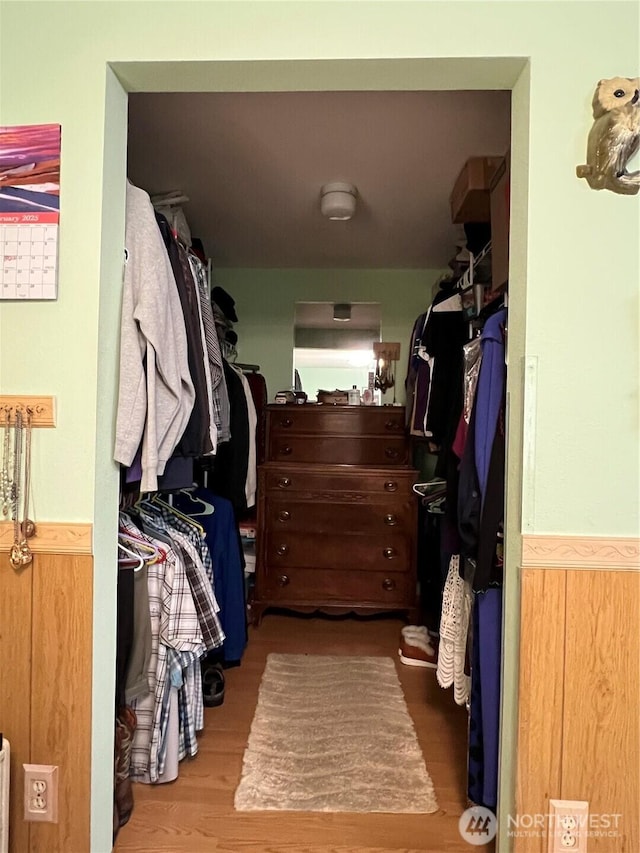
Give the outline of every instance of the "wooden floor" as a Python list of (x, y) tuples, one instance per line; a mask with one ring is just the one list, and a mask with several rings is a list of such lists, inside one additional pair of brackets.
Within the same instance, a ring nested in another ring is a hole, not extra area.
[[(205, 710), (205, 729), (199, 738), (200, 750), (194, 761), (182, 762), (177, 782), (156, 786), (134, 785), (135, 807), (131, 821), (119, 831), (116, 853), (158, 851), (165, 853), (208, 853), (212, 851), (242, 851), (295, 853), (401, 851), (428, 851), (432, 853), (468, 853), (472, 848), (458, 834), (458, 818), (466, 806), (466, 710), (455, 705), (451, 690), (443, 691), (437, 684), (434, 670), (403, 666), (396, 655), (401, 622), (395, 618), (317, 617), (267, 613), (258, 629), (250, 628), (249, 644), (241, 667), (226, 671), (226, 690), (224, 706)], [(269, 652), (324, 654), (388, 655), (394, 658), (428, 769), (434, 784), (440, 810), (433, 815), (399, 815), (279, 812), (235, 813), (233, 802), (266, 657)]]

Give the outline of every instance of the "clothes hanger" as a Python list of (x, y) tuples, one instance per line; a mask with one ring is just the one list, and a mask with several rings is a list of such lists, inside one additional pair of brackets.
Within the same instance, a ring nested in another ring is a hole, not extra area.
[[(134, 572), (138, 572), (143, 568), (145, 561), (143, 557), (129, 549), (120, 542), (118, 542), (118, 549), (124, 553), (127, 554), (130, 559), (118, 560), (120, 566), (125, 567), (132, 567)], [(134, 562), (132, 566), (130, 562), (132, 558)]]
[(446, 480), (439, 478), (423, 483), (417, 483), (412, 486), (413, 491), (417, 494), (423, 497), (427, 494), (429, 490), (436, 489), (443, 489), (446, 485)]
[(179, 518), (197, 529), (203, 537), (205, 534), (204, 528), (193, 518), (182, 513), (170, 504), (161, 499), (158, 495), (154, 495), (149, 502), (151, 506), (156, 505), (160, 506), (168, 510)]
[(143, 539), (135, 536), (131, 534), (120, 531), (118, 534), (118, 539), (127, 542), (140, 550), (147, 553), (150, 557), (145, 561), (150, 564), (154, 564), (158, 562), (164, 562), (166, 559), (166, 552)]
[(202, 499), (192, 494), (189, 489), (181, 489), (179, 493), (188, 497), (193, 502), (204, 508), (202, 512), (196, 513), (194, 512), (191, 517), (205, 516), (213, 514), (215, 511), (215, 507)]

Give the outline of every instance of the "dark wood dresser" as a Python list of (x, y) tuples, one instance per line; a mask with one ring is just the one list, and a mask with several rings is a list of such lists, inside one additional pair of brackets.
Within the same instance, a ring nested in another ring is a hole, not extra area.
[(417, 501), (412, 489), (418, 473), (408, 465), (409, 447), (404, 431), (404, 408), (318, 405), (288, 406), (274, 404), (267, 407), (267, 461), (258, 468), (258, 527), (256, 581), (253, 610), (258, 624), (266, 608), (279, 607), (307, 612), (318, 610), (329, 613), (403, 611), (415, 619), (417, 606), (416, 573)]

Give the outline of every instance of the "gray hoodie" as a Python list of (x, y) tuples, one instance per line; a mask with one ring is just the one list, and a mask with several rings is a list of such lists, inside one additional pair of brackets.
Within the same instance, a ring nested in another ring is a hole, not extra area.
[(131, 465), (142, 440), (142, 470), (141, 491), (157, 490), (157, 477), (164, 472), (165, 465), (182, 436), (194, 404), (195, 392), (188, 367), (186, 329), (175, 280), (148, 194), (128, 182), (126, 200), (126, 253), (121, 322), (119, 394), (116, 429), (115, 460), (126, 466)]

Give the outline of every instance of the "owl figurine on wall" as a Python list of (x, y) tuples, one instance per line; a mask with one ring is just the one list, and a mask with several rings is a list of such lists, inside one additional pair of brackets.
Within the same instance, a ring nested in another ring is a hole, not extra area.
[(640, 78), (616, 77), (599, 81), (592, 101), (594, 122), (588, 138), (587, 153), (587, 164), (578, 166), (576, 170), (577, 177), (584, 177), (593, 189), (608, 189), (619, 194), (636, 194), (640, 189), (640, 171), (629, 173), (626, 168), (628, 162), (636, 153), (640, 145)]

